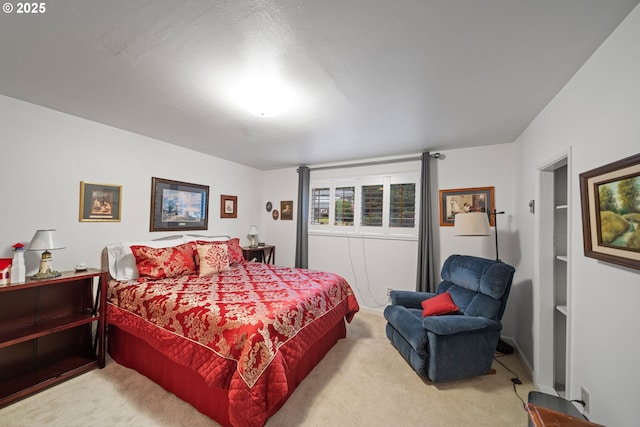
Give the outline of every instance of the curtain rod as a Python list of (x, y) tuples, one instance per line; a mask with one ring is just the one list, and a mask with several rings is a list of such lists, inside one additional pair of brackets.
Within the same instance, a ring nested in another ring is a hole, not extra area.
[[(310, 167), (309, 168), (310, 171), (328, 170), (333, 169), (346, 168), (364, 166), (372, 166), (385, 164), (405, 162), (412, 161), (418, 161), (422, 160), (422, 156), (413, 156), (410, 157), (391, 159), (358, 163), (345, 164), (328, 166)], [(430, 153), (429, 156), (436, 159), (440, 158), (440, 153)]]

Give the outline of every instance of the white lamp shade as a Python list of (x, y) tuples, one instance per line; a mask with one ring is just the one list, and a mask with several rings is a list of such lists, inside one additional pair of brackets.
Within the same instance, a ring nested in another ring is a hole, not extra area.
[(490, 235), (490, 227), (487, 214), (480, 212), (472, 212), (470, 213), (460, 213), (455, 215), (454, 220), (454, 235), (459, 236), (485, 236)]
[(32, 239), (29, 246), (28, 250), (40, 250), (47, 251), (45, 250), (63, 249), (65, 246), (60, 240), (55, 229), (50, 229), (46, 230), (37, 230)]
[(249, 230), (247, 234), (250, 235), (254, 235), (254, 236), (259, 234), (259, 233), (256, 226), (255, 225), (251, 225)]

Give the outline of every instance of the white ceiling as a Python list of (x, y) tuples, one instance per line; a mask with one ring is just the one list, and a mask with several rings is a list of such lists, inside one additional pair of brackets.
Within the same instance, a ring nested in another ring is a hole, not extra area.
[[(513, 142), (640, 0), (220, 0), (216, 1), (136, 0), (59, 0), (46, 2), (45, 14), (0, 14), (0, 93), (260, 169), (266, 169), (419, 153), (423, 151)], [(274, 119), (252, 116), (239, 105), (235, 93), (245, 85), (247, 76), (270, 72), (289, 85), (295, 97), (289, 110)]]

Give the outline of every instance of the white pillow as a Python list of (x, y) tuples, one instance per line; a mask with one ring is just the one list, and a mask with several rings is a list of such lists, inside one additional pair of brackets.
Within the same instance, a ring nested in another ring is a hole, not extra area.
[(109, 272), (112, 277), (117, 280), (134, 280), (139, 277), (135, 259), (129, 246), (135, 245), (146, 246), (154, 248), (161, 248), (177, 246), (188, 241), (182, 235), (172, 239), (164, 239), (158, 240), (116, 243), (107, 245), (107, 251)]

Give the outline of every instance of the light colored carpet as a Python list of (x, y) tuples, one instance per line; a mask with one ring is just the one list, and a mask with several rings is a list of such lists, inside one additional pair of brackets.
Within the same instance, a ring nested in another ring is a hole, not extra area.
[[(339, 341), (336, 345), (300, 385), (281, 409), (267, 423), (267, 427), (286, 426), (438, 426), (510, 427), (527, 425), (527, 415), (510, 379), (515, 375), (494, 361), (495, 374), (435, 385), (420, 379), (388, 341), (384, 333), (385, 319), (377, 312), (361, 311), (348, 327), (347, 338)], [(92, 371), (0, 409), (0, 425), (10, 427), (51, 426), (57, 427), (92, 426), (214, 426), (218, 424), (138, 373), (119, 365), (109, 358), (105, 369)], [(525, 400), (529, 391), (534, 390), (533, 384), (515, 355), (499, 357), (500, 361), (519, 376), (524, 384), (516, 386), (518, 395)]]

